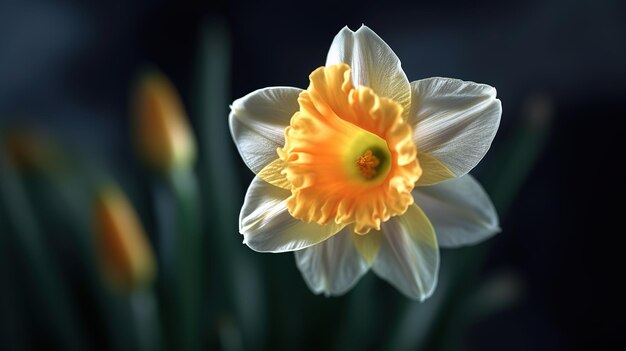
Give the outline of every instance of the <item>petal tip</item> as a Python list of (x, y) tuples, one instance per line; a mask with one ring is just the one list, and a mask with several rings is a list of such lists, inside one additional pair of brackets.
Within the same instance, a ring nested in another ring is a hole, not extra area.
[(361, 25), (357, 31), (356, 31), (357, 33), (362, 31), (374, 33), (375, 35), (375, 32), (373, 30), (363, 23), (361, 23)]

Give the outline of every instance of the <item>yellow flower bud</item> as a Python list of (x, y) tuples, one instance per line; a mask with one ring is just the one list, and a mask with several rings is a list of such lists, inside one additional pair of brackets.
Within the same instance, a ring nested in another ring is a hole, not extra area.
[(150, 284), (154, 279), (156, 270), (154, 256), (146, 235), (137, 214), (128, 199), (120, 189), (113, 185), (106, 185), (97, 192), (94, 208), (94, 215), (96, 230), (96, 243), (99, 253), (102, 272), (106, 281), (112, 289), (122, 292), (129, 292), (133, 290)]
[(46, 136), (31, 130), (19, 130), (14, 130), (7, 134), (5, 141), (5, 145), (9, 159), (13, 165), (22, 171), (29, 171), (42, 172), (60, 170), (65, 166), (65, 158), (58, 146), (50, 140)]
[(141, 75), (136, 85), (133, 97), (136, 145), (140, 158), (150, 167), (157, 170), (166, 172), (179, 167), (189, 167), (195, 161), (196, 153), (195, 141), (180, 98), (170, 81), (161, 73), (154, 71), (150, 71)]

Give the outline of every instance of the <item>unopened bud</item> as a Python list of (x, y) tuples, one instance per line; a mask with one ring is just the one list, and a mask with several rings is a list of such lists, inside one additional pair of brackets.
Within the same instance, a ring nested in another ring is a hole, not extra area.
[(100, 261), (105, 280), (115, 291), (128, 292), (150, 284), (154, 279), (156, 270), (153, 252), (137, 214), (128, 199), (120, 189), (113, 185), (107, 185), (99, 189), (95, 199), (94, 214), (95, 224), (97, 231), (96, 243), (100, 256)]
[(62, 169), (65, 165), (65, 159), (58, 146), (51, 141), (46, 136), (31, 130), (23, 130), (19, 129), (8, 132), (5, 141), (5, 145), (9, 159), (13, 165), (22, 171), (47, 172)]
[(195, 160), (196, 154), (196, 144), (185, 111), (180, 98), (171, 82), (161, 73), (154, 71), (150, 71), (141, 75), (136, 85), (133, 97), (136, 145), (139, 155), (148, 166), (159, 171), (170, 171), (176, 168), (191, 166)]

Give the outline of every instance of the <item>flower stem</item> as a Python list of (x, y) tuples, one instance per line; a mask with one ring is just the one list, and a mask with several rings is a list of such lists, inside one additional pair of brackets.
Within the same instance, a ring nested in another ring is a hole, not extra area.
[(232, 149), (224, 145), (231, 145), (228, 123), (228, 104), (230, 100), (230, 58), (231, 52), (229, 31), (225, 21), (221, 18), (213, 17), (206, 20), (200, 30), (194, 90), (198, 93), (194, 97), (193, 112), (199, 133), (199, 170), (202, 181), (202, 195), (206, 201), (204, 229), (207, 235), (211, 235), (211, 245), (206, 247), (208, 254), (206, 264), (210, 268), (208, 274), (211, 280), (213, 325), (217, 326), (222, 344), (232, 349), (243, 348), (262, 348), (266, 325), (264, 306), (264, 289), (258, 266), (252, 264), (252, 256), (240, 249), (241, 238), (238, 233), (237, 221), (242, 197), (238, 177), (239, 172), (235, 163), (236, 157)]
[(173, 189), (177, 196), (178, 214), (178, 277), (180, 310), (182, 322), (181, 331), (183, 350), (197, 350), (200, 342), (200, 333), (201, 293), (203, 289), (201, 269), (202, 244), (200, 216), (199, 190), (195, 175), (191, 170), (182, 170), (174, 175), (172, 181)]
[(51, 329), (51, 334), (58, 338), (58, 347), (67, 350), (86, 350), (86, 341), (81, 334), (75, 309), (69, 299), (71, 295), (64, 283), (60, 269), (50, 252), (45, 242), (43, 234), (31, 205), (28, 200), (22, 183), (12, 166), (8, 163), (3, 148), (0, 153), (0, 204), (7, 215), (7, 228), (3, 227), (2, 235), (6, 235), (5, 230), (14, 234), (10, 239), (15, 241), (14, 245), (24, 257), (28, 268), (26, 272), (39, 306), (43, 311), (46, 321), (46, 326)]

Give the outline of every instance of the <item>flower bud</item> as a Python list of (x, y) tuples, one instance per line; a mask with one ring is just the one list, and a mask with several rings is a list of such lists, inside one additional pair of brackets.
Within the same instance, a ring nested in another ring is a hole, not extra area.
[(164, 75), (155, 71), (149, 71), (142, 74), (137, 82), (133, 96), (136, 146), (140, 158), (151, 168), (163, 172), (167, 172), (180, 167), (190, 167), (195, 160), (196, 154), (195, 140), (180, 98), (172, 84)]
[(14, 166), (21, 171), (44, 172), (51, 172), (63, 169), (67, 161), (65, 156), (57, 145), (45, 135), (32, 130), (22, 129), (15, 129), (6, 134), (5, 145), (9, 159)]
[(102, 271), (105, 280), (114, 291), (129, 292), (135, 289), (148, 285), (154, 280), (156, 267), (153, 253), (141, 223), (133, 207), (122, 191), (114, 185), (106, 185), (98, 190), (94, 206), (94, 216), (96, 229), (96, 245), (99, 252)]

